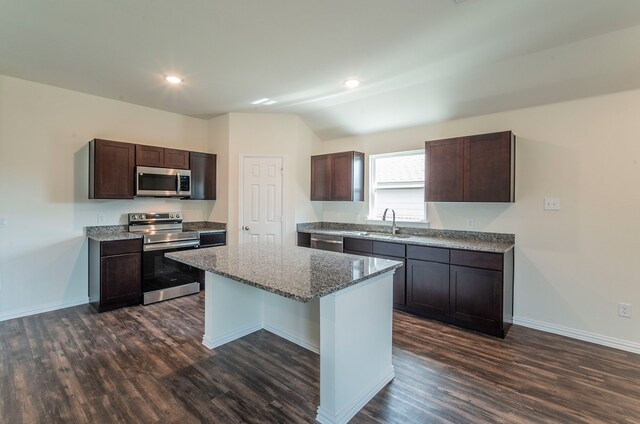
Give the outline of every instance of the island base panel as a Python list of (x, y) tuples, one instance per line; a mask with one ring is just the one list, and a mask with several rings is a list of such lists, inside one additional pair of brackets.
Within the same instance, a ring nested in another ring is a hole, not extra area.
[(320, 332), (321, 336), (320, 355), (320, 403), (316, 420), (323, 424), (346, 423), (386, 385), (395, 377), (392, 361), (393, 276), (393, 271), (359, 284), (321, 298), (320, 303)]
[(299, 302), (208, 272), (205, 279), (205, 333), (202, 343), (211, 349), (235, 340), (260, 329), (265, 329), (307, 349), (320, 354), (320, 403), (316, 419), (321, 423), (346, 423), (395, 376), (392, 364), (393, 271), (392, 271), (311, 302)]

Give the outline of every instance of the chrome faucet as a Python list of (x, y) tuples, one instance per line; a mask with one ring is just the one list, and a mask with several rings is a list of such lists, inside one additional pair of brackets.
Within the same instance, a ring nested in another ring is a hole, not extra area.
[[(392, 235), (396, 235), (397, 228), (396, 223), (396, 214), (394, 210), (392, 209), (391, 208), (392, 216)], [(382, 220), (385, 221), (386, 221), (386, 217), (387, 213), (389, 210), (389, 208), (386, 208), (383, 215)]]

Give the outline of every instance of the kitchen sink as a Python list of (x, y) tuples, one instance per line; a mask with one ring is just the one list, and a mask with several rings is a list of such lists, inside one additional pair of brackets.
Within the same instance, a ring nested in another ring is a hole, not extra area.
[(398, 239), (402, 239), (411, 237), (410, 235), (402, 234), (397, 234), (395, 235), (383, 233), (370, 233), (371, 236), (380, 237), (378, 238)]

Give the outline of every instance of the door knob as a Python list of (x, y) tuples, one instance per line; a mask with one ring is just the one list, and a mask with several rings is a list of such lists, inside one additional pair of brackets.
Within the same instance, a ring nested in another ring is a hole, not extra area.
[(246, 231), (250, 230), (250, 227), (249, 226), (245, 226), (242, 228)]

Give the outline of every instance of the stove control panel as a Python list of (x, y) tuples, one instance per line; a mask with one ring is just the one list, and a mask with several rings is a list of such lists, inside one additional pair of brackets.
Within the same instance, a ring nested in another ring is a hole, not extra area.
[(179, 212), (167, 212), (161, 213), (150, 212), (146, 213), (132, 213), (128, 214), (129, 223), (154, 222), (173, 221), (182, 222), (182, 214)]

